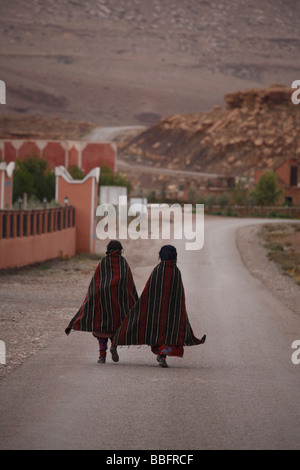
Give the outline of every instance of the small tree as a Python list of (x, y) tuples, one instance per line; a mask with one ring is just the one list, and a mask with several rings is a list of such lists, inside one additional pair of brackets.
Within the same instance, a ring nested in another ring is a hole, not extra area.
[(55, 197), (55, 174), (50, 168), (47, 160), (41, 159), (34, 154), (33, 154), (24, 160), (17, 160), (15, 170), (13, 176), (13, 198), (14, 202), (26, 192), (30, 198), (32, 195), (42, 202), (45, 196), (49, 202)]
[(85, 175), (83, 171), (76, 165), (71, 165), (68, 170), (69, 174), (71, 175), (74, 180), (80, 180), (84, 179)]
[(210, 194), (206, 196), (205, 201), (205, 206), (209, 209), (207, 210), (212, 210), (213, 207), (216, 201), (215, 200), (215, 196), (212, 194)]
[(255, 200), (257, 205), (262, 205), (260, 206), (269, 205), (275, 205), (278, 200), (284, 191), (278, 188), (278, 183), (276, 174), (272, 172), (268, 171), (263, 173), (260, 178), (258, 182), (255, 186), (253, 191), (252, 191), (251, 195)]
[(235, 188), (231, 191), (232, 199), (233, 203), (239, 206), (240, 205), (242, 205), (247, 204), (248, 192), (248, 191), (245, 187), (245, 185), (243, 181), (239, 180), (236, 184)]
[(220, 208), (224, 208), (230, 205), (231, 199), (229, 195), (230, 194), (225, 193), (224, 194), (219, 196), (217, 199), (216, 203), (222, 207)]
[(149, 203), (157, 203), (158, 201), (158, 197), (157, 199), (156, 193), (155, 191), (151, 191), (147, 196), (147, 199)]
[(128, 191), (128, 193), (130, 193), (131, 187), (131, 183), (127, 180), (126, 176), (123, 175), (119, 173), (115, 173), (108, 167), (103, 166), (102, 168), (101, 166), (100, 181), (100, 186), (123, 186), (127, 187)]
[(196, 188), (192, 186), (188, 190), (187, 198), (188, 196), (188, 202), (192, 204), (196, 204), (199, 200), (200, 196), (199, 193)]

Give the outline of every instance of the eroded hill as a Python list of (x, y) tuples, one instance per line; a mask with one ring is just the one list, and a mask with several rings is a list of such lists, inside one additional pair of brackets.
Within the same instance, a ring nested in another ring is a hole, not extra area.
[(276, 168), (287, 158), (300, 158), (300, 105), (294, 105), (291, 100), (293, 89), (278, 85), (261, 89), (253, 89), (245, 91), (229, 93), (225, 97), (226, 107), (215, 107), (209, 111), (197, 114), (177, 114), (167, 117), (126, 144), (120, 150), (120, 157), (128, 162), (178, 170), (188, 170), (242, 176), (253, 176), (255, 169)]

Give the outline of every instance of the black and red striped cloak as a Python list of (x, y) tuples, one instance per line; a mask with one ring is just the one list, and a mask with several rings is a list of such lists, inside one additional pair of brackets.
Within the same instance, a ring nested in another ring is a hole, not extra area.
[(175, 262), (169, 261), (162, 261), (153, 271), (148, 281), (140, 298), (129, 313), (126, 316), (116, 333), (113, 339), (113, 345), (140, 345), (144, 344), (152, 346), (162, 345), (183, 346), (189, 346), (201, 344), (205, 340), (196, 338), (191, 327), (186, 310), (185, 293), (180, 271)]
[(122, 321), (138, 299), (138, 295), (136, 289), (131, 270), (126, 260), (117, 252), (112, 252), (104, 257), (98, 265), (89, 286), (87, 294), (81, 307), (78, 311), (65, 330), (68, 335), (72, 329), (79, 331), (93, 332), (97, 336), (113, 336), (120, 325)]

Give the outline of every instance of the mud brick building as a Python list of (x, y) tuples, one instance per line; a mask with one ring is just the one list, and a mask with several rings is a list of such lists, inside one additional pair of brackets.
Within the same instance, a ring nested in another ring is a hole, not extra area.
[[(282, 163), (279, 167), (272, 171), (276, 173), (278, 180), (278, 184), (283, 190), (283, 201), (281, 198), (280, 204), (285, 203), (289, 203), (295, 205), (300, 205), (300, 192), (299, 169), (299, 164), (298, 160), (294, 159), (288, 159)], [(262, 173), (268, 170), (257, 170), (255, 173), (255, 183), (258, 181)]]

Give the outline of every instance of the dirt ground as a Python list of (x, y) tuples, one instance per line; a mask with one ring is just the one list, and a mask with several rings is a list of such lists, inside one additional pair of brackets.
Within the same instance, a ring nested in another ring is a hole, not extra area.
[(275, 261), (281, 268), (284, 274), (288, 275), (300, 285), (300, 224), (266, 224), (260, 232), (260, 237), (264, 245), (268, 250), (268, 259), (271, 261)]
[(94, 129), (95, 125), (88, 122), (72, 121), (64, 119), (47, 117), (45, 118), (34, 116), (25, 116), (14, 114), (4, 115), (6, 114), (0, 114), (0, 139), (20, 139), (25, 138), (54, 140), (69, 139), (77, 140), (82, 138), (92, 130)]
[[(278, 298), (297, 315), (300, 315), (300, 288), (297, 278), (284, 270), (282, 266), (270, 251), (270, 247), (264, 238), (266, 234), (275, 233), (278, 235), (282, 244), (287, 243), (291, 249), (299, 250), (299, 224), (286, 224), (286, 227), (281, 224), (265, 224), (262, 226), (249, 226), (239, 229), (237, 236), (237, 245), (243, 261), (245, 265), (252, 275), (256, 277), (271, 291), (274, 296)], [(299, 257), (299, 251), (291, 252), (282, 251), (281, 252), (284, 256), (284, 260), (288, 260), (290, 255), (294, 258), (296, 253)], [(282, 233), (287, 235), (284, 243)]]
[(83, 300), (92, 275), (98, 262), (88, 258), (75, 257), (68, 261), (55, 260), (39, 265), (1, 273), (0, 278), (1, 305), (0, 312), (0, 339), (6, 343), (6, 366), (0, 366), (0, 378), (22, 364), (27, 357), (38, 352), (41, 348), (46, 347), (55, 335), (57, 330), (66, 328), (69, 320), (75, 315)]

